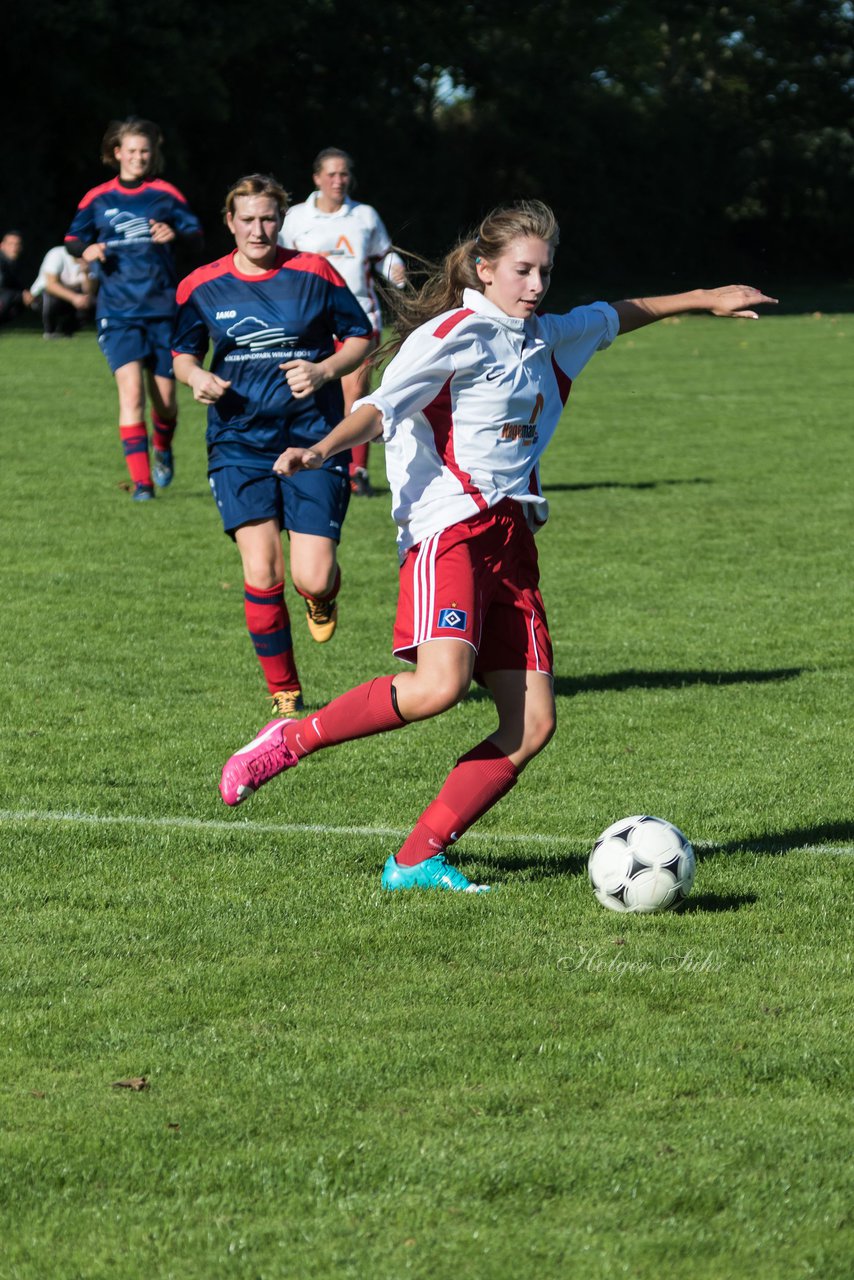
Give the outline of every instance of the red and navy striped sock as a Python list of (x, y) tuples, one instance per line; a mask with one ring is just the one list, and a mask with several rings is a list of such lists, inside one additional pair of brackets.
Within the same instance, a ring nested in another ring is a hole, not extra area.
[(148, 446), (148, 438), (145, 422), (118, 426), (127, 467), (132, 481), (136, 484), (152, 485)]
[(279, 583), (269, 588), (256, 588), (244, 582), (244, 607), (247, 627), (269, 690), (271, 694), (281, 690), (300, 689), (300, 684), (293, 652), (289, 615), (284, 598), (284, 583)]
[(519, 774), (516, 765), (493, 744), (486, 740), (458, 760), (435, 800), (426, 808), (396, 857), (401, 865), (412, 866), (440, 853), (453, 843), (515, 785)]
[(153, 411), (151, 416), (152, 426), (153, 446), (155, 450), (162, 452), (168, 451), (172, 446), (173, 439), (177, 425), (177, 411), (171, 419), (158, 417)]

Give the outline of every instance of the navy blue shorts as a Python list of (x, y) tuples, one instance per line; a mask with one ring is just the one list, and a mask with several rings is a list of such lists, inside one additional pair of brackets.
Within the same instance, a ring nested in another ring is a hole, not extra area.
[(139, 360), (158, 377), (174, 378), (171, 349), (172, 318), (128, 319), (109, 317), (103, 317), (98, 320), (98, 341), (113, 373), (126, 364)]
[(252, 520), (275, 519), (281, 529), (325, 537), (339, 543), (343, 523), (350, 499), (348, 466), (300, 472), (291, 477), (282, 477), (271, 471), (259, 471), (230, 464), (209, 473), (211, 491), (220, 512), (225, 532), (233, 538), (236, 529)]

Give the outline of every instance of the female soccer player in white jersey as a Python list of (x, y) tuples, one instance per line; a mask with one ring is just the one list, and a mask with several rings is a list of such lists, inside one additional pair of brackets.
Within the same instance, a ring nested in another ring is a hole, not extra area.
[[(369, 205), (352, 200), (348, 193), (354, 184), (353, 163), (347, 152), (331, 147), (318, 152), (313, 165), (313, 178), (316, 189), (305, 202), (288, 209), (279, 239), (282, 246), (320, 254), (328, 258), (358, 299), (373, 327), (375, 344), (379, 339), (382, 326), (381, 311), (373, 276), (375, 270), (398, 287), (405, 283), (405, 269), (402, 259), (392, 251), (390, 237), (377, 211)], [(367, 470), (368, 446), (366, 441), (353, 449), (350, 465), (351, 490), (355, 496), (372, 496)], [(355, 401), (368, 392), (371, 366), (366, 362), (341, 380), (346, 414)]]
[(274, 465), (281, 475), (318, 467), (338, 451), (383, 434), (401, 557), (401, 587), (394, 633), (394, 654), (415, 662), (413, 670), (363, 683), (306, 719), (272, 723), (225, 764), (219, 789), (227, 804), (237, 804), (276, 774), (320, 749), (432, 717), (460, 702), (474, 677), (490, 691), (496, 706), (498, 727), (454, 765), (441, 789), (383, 872), (382, 887), (393, 890), (420, 887), (479, 892), (489, 887), (472, 884), (445, 860), (446, 849), (514, 785), (520, 772), (551, 738), (555, 727), (551, 642), (540, 592), (533, 530), (548, 517), (538, 478), (538, 461), (558, 425), (572, 383), (591, 356), (625, 332), (685, 311), (757, 318), (754, 306), (775, 301), (752, 287), (738, 285), (579, 307), (565, 315), (539, 314), (551, 275), (559, 228), (548, 206), (534, 201), (495, 211), (447, 257), (442, 270), (411, 303), (405, 298), (399, 332), (404, 341), (385, 371), (381, 385), (316, 446), (287, 450)]
[[(64, 241), (70, 254), (98, 264), (97, 328), (99, 344), (115, 377), (119, 402), (119, 433), (136, 501), (149, 500), (154, 494), (152, 482), (162, 488), (171, 483), (174, 474), (173, 441), (178, 414), (170, 343), (177, 279), (173, 248), (178, 240), (198, 251), (202, 245), (201, 225), (179, 190), (158, 177), (162, 166), (162, 134), (155, 123), (134, 117), (110, 123), (102, 142), (102, 161), (118, 172), (115, 178), (88, 191), (81, 201)], [(151, 468), (145, 419), (146, 389), (151, 405), (154, 464)]]

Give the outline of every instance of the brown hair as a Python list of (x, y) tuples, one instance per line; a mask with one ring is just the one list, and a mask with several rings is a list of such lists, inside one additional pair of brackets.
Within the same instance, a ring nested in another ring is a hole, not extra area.
[(159, 126), (152, 121), (133, 116), (125, 119), (110, 121), (101, 143), (101, 159), (104, 164), (118, 172), (121, 168), (115, 157), (115, 150), (126, 137), (139, 135), (147, 138), (151, 147), (151, 160), (148, 172), (152, 177), (161, 173), (163, 168), (163, 136)]
[(339, 158), (345, 160), (352, 178), (354, 170), (354, 163), (351, 156), (347, 152), (342, 149), (334, 147), (329, 147), (322, 150), (315, 156), (312, 167), (312, 173), (315, 175), (321, 171), (325, 162), (330, 159)]
[(233, 184), (227, 193), (223, 210), (224, 221), (230, 215), (234, 214), (235, 203), (237, 198), (248, 196), (268, 196), (276, 202), (282, 220), (290, 204), (290, 196), (272, 175), (255, 173), (243, 177)]
[(385, 344), (373, 358), (391, 356), (411, 332), (434, 317), (461, 304), (464, 290), (469, 287), (483, 293), (483, 285), (477, 274), (476, 263), (481, 259), (494, 263), (516, 239), (529, 237), (541, 239), (555, 248), (559, 242), (559, 227), (554, 213), (549, 206), (539, 200), (524, 200), (491, 211), (474, 230), (448, 253), (439, 267), (428, 264), (427, 278), (419, 289), (383, 289), (383, 296), (392, 313), (396, 338)]

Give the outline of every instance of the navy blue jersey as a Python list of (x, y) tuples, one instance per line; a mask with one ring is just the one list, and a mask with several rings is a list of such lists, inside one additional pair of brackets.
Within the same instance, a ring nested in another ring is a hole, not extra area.
[(116, 177), (89, 191), (81, 201), (65, 239), (72, 251), (98, 242), (106, 245), (106, 260), (99, 265), (98, 317), (137, 319), (172, 317), (175, 310), (175, 289), (177, 278), (172, 244), (156, 244), (151, 240), (150, 222), (167, 222), (181, 238), (201, 238), (201, 225), (179, 190), (163, 180), (154, 179), (127, 186)]
[(232, 384), (229, 390), (208, 410), (207, 444), (211, 470), (230, 463), (267, 470), (287, 446), (310, 446), (325, 435), (343, 417), (343, 397), (339, 380), (331, 381), (310, 397), (294, 399), (280, 365), (296, 358), (318, 363), (334, 353), (336, 340), (371, 337), (371, 325), (359, 303), (324, 257), (279, 248), (273, 268), (259, 275), (244, 275), (235, 268), (232, 253), (193, 272), (180, 283), (177, 294), (178, 310), (173, 333), (173, 355), (188, 354), (203, 360), (211, 340), (213, 348), (209, 370)]

